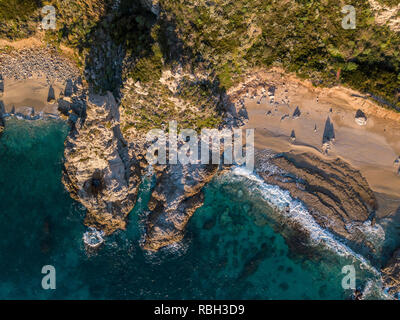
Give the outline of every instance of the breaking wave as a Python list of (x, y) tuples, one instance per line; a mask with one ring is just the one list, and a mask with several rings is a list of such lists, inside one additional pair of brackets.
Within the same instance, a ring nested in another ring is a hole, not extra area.
[(283, 190), (279, 186), (267, 184), (263, 179), (253, 172), (248, 171), (245, 167), (234, 167), (228, 174), (230, 179), (245, 179), (251, 183), (249, 187), (251, 191), (259, 192), (264, 200), (272, 207), (278, 210), (279, 214), (291, 220), (300, 224), (304, 230), (309, 231), (311, 243), (317, 245), (322, 245), (336, 254), (343, 257), (349, 258), (360, 263), (360, 268), (370, 271), (376, 276), (380, 276), (380, 272), (374, 267), (361, 255), (355, 252), (350, 248), (339, 240), (336, 236), (321, 227), (315, 220), (301, 201), (292, 198), (289, 191)]

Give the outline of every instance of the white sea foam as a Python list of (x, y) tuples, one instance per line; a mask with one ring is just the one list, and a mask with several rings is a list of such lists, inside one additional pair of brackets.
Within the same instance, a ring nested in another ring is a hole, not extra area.
[(86, 245), (91, 248), (96, 248), (100, 246), (104, 241), (103, 235), (104, 237), (104, 233), (103, 231), (99, 231), (96, 229), (92, 227), (89, 227), (87, 232), (85, 232), (83, 236), (83, 240), (85, 244)]
[(253, 183), (256, 190), (260, 192), (263, 198), (273, 207), (279, 210), (282, 215), (299, 223), (306, 230), (310, 233), (311, 238), (311, 242), (317, 245), (323, 244), (327, 248), (331, 250), (338, 255), (344, 257), (354, 259), (360, 263), (360, 268), (369, 270), (379, 277), (380, 272), (375, 269), (362, 255), (358, 254), (338, 239), (331, 233), (320, 226), (315, 220), (301, 201), (296, 200), (291, 197), (290, 192), (282, 189), (278, 186), (265, 183), (265, 181), (254, 173), (247, 170), (243, 167), (236, 167), (230, 172), (235, 176), (245, 178)]
[(382, 290), (382, 288), (381, 283), (373, 280), (368, 280), (364, 288), (363, 293), (363, 299), (366, 300), (372, 299), (377, 300), (375, 299), (390, 300), (394, 300), (395, 298), (387, 292), (387, 289)]

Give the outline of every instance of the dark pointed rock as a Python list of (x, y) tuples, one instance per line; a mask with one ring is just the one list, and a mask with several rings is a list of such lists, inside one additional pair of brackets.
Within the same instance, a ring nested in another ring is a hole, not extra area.
[(322, 142), (324, 144), (331, 141), (335, 139), (335, 133), (333, 124), (330, 119), (329, 117), (328, 117), (325, 124), (324, 132)]
[(292, 129), (291, 136), (290, 137), (292, 141), (295, 141), (296, 139), (295, 131), (293, 130)]
[(367, 121), (367, 118), (364, 112), (360, 109), (359, 108), (356, 112), (355, 116), (355, 120), (358, 125), (363, 126), (361, 125), (366, 125)]
[(55, 101), (55, 94), (54, 89), (52, 85), (51, 84), (48, 92), (48, 95), (47, 102), (52, 103), (56, 102)]
[(295, 119), (299, 117), (300, 117), (301, 113), (299, 108), (297, 105), (296, 108), (294, 112), (292, 117), (294, 118), (292, 119)]

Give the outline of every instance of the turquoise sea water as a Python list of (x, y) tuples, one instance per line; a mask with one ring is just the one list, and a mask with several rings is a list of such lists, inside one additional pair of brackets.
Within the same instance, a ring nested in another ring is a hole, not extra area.
[[(106, 243), (94, 254), (86, 253), (81, 237), (86, 230), (82, 223), (85, 213), (85, 209), (71, 199), (61, 183), (61, 172), (64, 140), (68, 129), (64, 123), (56, 121), (44, 121), (32, 122), (9, 120), (0, 143), (0, 299), (250, 299), (346, 299), (351, 292), (342, 289), (341, 282), (344, 275), (341, 271), (344, 265), (355, 263), (359, 276), (357, 285), (364, 285), (368, 279), (376, 279), (371, 272), (359, 269), (359, 265), (350, 258), (342, 257), (329, 250), (300, 252), (290, 249), (284, 237), (284, 228), (273, 216), (273, 210), (251, 187), (245, 179), (218, 178), (205, 188), (206, 203), (195, 214), (189, 224), (186, 238), (181, 244), (154, 254), (145, 253), (140, 247), (147, 204), (152, 184), (151, 179), (143, 181), (137, 205), (130, 215), (127, 231), (121, 231), (106, 239)], [(44, 265), (52, 265), (56, 268), (57, 290), (43, 290), (41, 286), (42, 275), (41, 270)]]

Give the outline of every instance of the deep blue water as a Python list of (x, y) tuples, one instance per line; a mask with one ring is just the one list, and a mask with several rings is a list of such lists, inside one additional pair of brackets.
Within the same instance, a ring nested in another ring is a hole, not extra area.
[[(303, 255), (290, 250), (276, 222), (269, 218), (272, 210), (265, 201), (250, 192), (245, 183), (223, 179), (216, 179), (205, 188), (206, 202), (195, 214), (189, 224), (185, 240), (179, 246), (163, 250), (156, 254), (148, 254), (139, 247), (149, 195), (151, 191), (151, 179), (143, 181), (137, 205), (131, 214), (127, 230), (118, 232), (107, 239), (105, 244), (94, 254), (87, 254), (81, 238), (86, 229), (82, 223), (85, 213), (84, 208), (69, 197), (61, 182), (63, 144), (68, 128), (63, 122), (53, 121), (32, 122), (9, 120), (0, 143), (0, 299), (240, 299), (344, 299), (350, 294), (341, 287), (342, 276), (341, 267), (351, 261), (328, 252), (315, 256)], [(41, 270), (44, 265), (53, 265), (56, 269), (57, 290), (44, 290), (41, 286), (42, 275)], [(372, 276), (362, 271), (361, 281)]]

